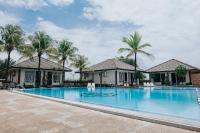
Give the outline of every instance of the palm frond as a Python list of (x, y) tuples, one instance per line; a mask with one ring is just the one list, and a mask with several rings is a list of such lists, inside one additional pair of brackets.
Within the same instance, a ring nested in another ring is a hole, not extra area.
[(22, 54), (23, 57), (26, 57), (33, 58), (33, 56), (35, 53), (35, 49), (30, 45), (19, 45), (17, 48), (18, 52), (21, 54)]
[(140, 49), (147, 47), (151, 47), (151, 44), (147, 43), (144, 44), (139, 46), (139, 50)]
[(128, 54), (126, 57), (127, 58), (129, 58), (134, 55), (134, 53), (136, 52), (132, 51), (129, 53)]
[(147, 57), (151, 57), (149, 58), (154, 59), (154, 56), (151, 54), (147, 52), (142, 50), (138, 50), (138, 53), (141, 53), (147, 56)]
[(121, 48), (117, 51), (120, 53), (124, 52), (128, 52), (127, 57), (131, 57), (134, 53), (141, 53), (150, 57), (154, 57), (152, 55), (147, 52), (146, 52), (142, 49), (146, 47), (151, 47), (151, 45), (147, 43), (146, 43), (142, 45), (140, 44), (141, 42), (142, 36), (137, 32), (133, 33), (135, 34), (131, 34), (129, 38), (128, 37), (124, 37), (122, 41), (128, 45), (130, 47), (128, 48)]
[(129, 48), (120, 48), (118, 51), (118, 53), (129, 52), (133, 51)]

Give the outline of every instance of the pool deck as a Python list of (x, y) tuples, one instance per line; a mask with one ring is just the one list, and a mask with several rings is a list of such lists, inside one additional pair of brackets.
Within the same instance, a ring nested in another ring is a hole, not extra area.
[(109, 114), (82, 108), (60, 103), (48, 100), (41, 99), (33, 97), (22, 95), (16, 93), (5, 91), (0, 91), (0, 133), (24, 133), (31, 132), (36, 133), (34, 132), (41, 133), (73, 133), (195, 133), (195, 132), (178, 128), (157, 124), (139, 120), (127, 118), (125, 117)]

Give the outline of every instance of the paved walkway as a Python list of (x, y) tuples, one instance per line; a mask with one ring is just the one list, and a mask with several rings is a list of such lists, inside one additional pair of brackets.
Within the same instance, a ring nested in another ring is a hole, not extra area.
[(177, 128), (156, 124), (138, 120), (108, 114), (81, 108), (55, 102), (31, 97), (9, 92), (5, 91), (0, 91), (0, 133), (194, 133), (194, 132)]

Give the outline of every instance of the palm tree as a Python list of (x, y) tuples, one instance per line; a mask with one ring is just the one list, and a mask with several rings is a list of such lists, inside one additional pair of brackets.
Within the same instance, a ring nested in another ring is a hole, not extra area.
[[(0, 60), (0, 70), (5, 70), (7, 66), (8, 62), (7, 64), (8, 60), (6, 59), (2, 60)], [(0, 71), (0, 78), (6, 78), (5, 71)], [(10, 59), (9, 67), (15, 65), (16, 62), (14, 60)]]
[(75, 47), (73, 47), (73, 43), (65, 39), (61, 41), (60, 40), (58, 48), (54, 48), (50, 49), (51, 53), (50, 51), (48, 55), (51, 59), (57, 60), (57, 61), (62, 64), (62, 85), (64, 85), (65, 75), (65, 70), (64, 72), (65, 64), (66, 63), (68, 63), (68, 61), (73, 59), (75, 57), (75, 53), (79, 50)]
[(147, 43), (141, 44), (141, 41), (142, 37), (143, 36), (139, 35), (140, 34), (136, 32), (133, 34), (131, 34), (129, 38), (125, 37), (123, 38), (123, 42), (127, 44), (129, 46), (125, 48), (121, 48), (117, 51), (120, 53), (124, 52), (128, 52), (127, 57), (128, 58), (133, 56), (134, 54), (135, 59), (134, 63), (136, 64), (134, 64), (135, 68), (135, 82), (137, 86), (137, 54), (140, 53), (145, 55), (150, 56), (152, 57), (153, 56), (149, 53), (143, 50), (143, 49), (147, 47), (151, 47), (151, 45)]
[(31, 45), (27, 45), (20, 47), (20, 51), (23, 55), (23, 56), (31, 58), (33, 58), (33, 55), (37, 54), (39, 62), (38, 60), (38, 77), (36, 83), (36, 87), (40, 87), (41, 77), (40, 67), (41, 65), (41, 59), (42, 55), (46, 54), (48, 53), (50, 48), (51, 48), (53, 40), (52, 41), (51, 37), (44, 32), (38, 31), (39, 32), (35, 32), (34, 35), (29, 36), (29, 40), (31, 41)]
[[(119, 56), (121, 57), (116, 57), (116, 59), (123, 62), (134, 66), (135, 65), (135, 61), (131, 58), (123, 57), (125, 56)], [(136, 66), (138, 66), (137, 64)]]
[[(10, 67), (10, 62), (11, 58), (10, 60), (11, 52), (14, 50), (18, 50), (18, 47), (24, 43), (24, 33), (20, 26), (8, 24), (4, 27), (1, 26), (0, 29), (0, 36), (1, 34), (0, 43), (0, 51), (7, 52), (8, 57), (7, 58), (6, 71), (6, 75), (8, 75), (9, 65)], [(7, 81), (7, 78), (6, 79)]]
[[(0, 70), (5, 69), (6, 69), (8, 62), (7, 64), (8, 60), (7, 59), (1, 60), (0, 58)], [(9, 65), (11, 66), (15, 65), (16, 61), (15, 61), (12, 59), (10, 59), (10, 61)]]
[(79, 79), (81, 82), (82, 78), (82, 73), (83, 69), (85, 69), (89, 63), (88, 60), (88, 58), (82, 55), (77, 55), (76, 59), (75, 57), (71, 65), (77, 68), (79, 68), (80, 75), (80, 79)]

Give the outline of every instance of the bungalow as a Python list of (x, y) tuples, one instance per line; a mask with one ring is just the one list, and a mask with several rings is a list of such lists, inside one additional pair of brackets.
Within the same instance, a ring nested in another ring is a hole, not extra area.
[(185, 67), (187, 71), (187, 72), (184, 78), (181, 80), (184, 80), (180, 82), (183, 82), (185, 84), (195, 84), (193, 78), (192, 80), (193, 75), (199, 72), (199, 70), (198, 68), (182, 62), (175, 59), (172, 59), (165, 62), (151, 68), (145, 71), (148, 72), (150, 74), (150, 78), (155, 84), (160, 85), (167, 84), (164, 82), (168, 82), (169, 85), (173, 85), (178, 83), (179, 79), (177, 76), (175, 71), (178, 66), (180, 65)]
[[(124, 83), (132, 84), (134, 81), (134, 66), (128, 64), (123, 62), (116, 59), (108, 59), (104, 61), (103, 61), (88, 68), (84, 70), (83, 71), (83, 76), (85, 80), (91, 80), (95, 83), (98, 84), (102, 84), (119, 85), (124, 85)], [(138, 68), (137, 67), (138, 71), (142, 71), (142, 70)]]
[[(9, 72), (9, 80), (21, 86), (25, 85), (26, 86), (36, 86), (36, 82), (37, 84), (39, 82), (41, 86), (45, 85), (52, 86), (59, 86), (62, 82), (62, 65), (56, 63), (44, 58), (41, 58), (41, 81), (37, 81), (39, 80), (38, 75), (39, 77), (38, 65), (38, 61), (39, 61), (37, 56), (36, 56), (31, 59), (19, 60), (17, 64), (10, 67)], [(65, 72), (71, 72), (72, 70), (66, 67), (64, 69)]]

